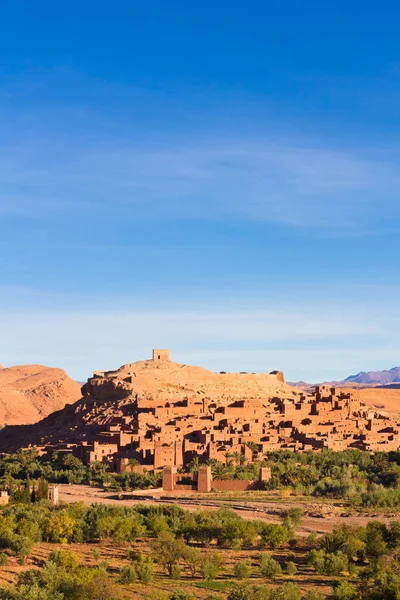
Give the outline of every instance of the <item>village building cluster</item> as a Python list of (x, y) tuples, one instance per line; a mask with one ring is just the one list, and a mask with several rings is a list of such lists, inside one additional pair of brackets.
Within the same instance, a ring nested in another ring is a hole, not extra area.
[[(96, 372), (83, 390), (87, 396), (95, 395), (97, 399), (92, 406), (97, 416), (96, 426), (91, 425), (89, 434), (74, 443), (57, 444), (46, 449), (49, 453), (56, 449), (62, 453), (72, 453), (88, 464), (98, 461), (107, 463), (118, 472), (146, 467), (147, 471), (161, 471), (165, 466), (181, 470), (197, 458), (201, 464), (213, 458), (224, 463), (230, 455), (237, 453), (251, 461), (263, 460), (265, 451), (284, 449), (295, 451), (355, 448), (370, 451), (386, 451), (397, 450), (399, 446), (399, 424), (388, 416), (369, 409), (350, 394), (328, 386), (318, 386), (312, 395), (288, 387), (288, 392), (279, 396), (248, 398), (225, 398), (217, 400), (202, 393), (175, 398), (143, 397), (135, 392), (135, 374), (126, 370), (122, 372)], [(153, 362), (170, 362), (169, 350), (153, 350)], [(271, 377), (283, 382), (282, 372), (272, 372)], [(101, 402), (107, 400), (107, 410), (103, 410)]]

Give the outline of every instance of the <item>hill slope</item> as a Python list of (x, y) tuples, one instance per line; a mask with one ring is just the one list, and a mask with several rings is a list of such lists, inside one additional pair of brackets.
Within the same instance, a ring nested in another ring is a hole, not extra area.
[(62, 369), (48, 367), (40, 365), (23, 365), (6, 368), (0, 368), (0, 424), (14, 425), (35, 423), (55, 411), (61, 409), (68, 403), (72, 403), (81, 398), (80, 385), (69, 377)]

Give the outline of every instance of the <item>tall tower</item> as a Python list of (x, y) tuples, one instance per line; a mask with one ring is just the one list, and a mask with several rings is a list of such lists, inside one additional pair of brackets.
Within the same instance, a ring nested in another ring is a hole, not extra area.
[(49, 484), (48, 489), (48, 499), (50, 503), (54, 505), (58, 505), (59, 503), (59, 490), (58, 485)]

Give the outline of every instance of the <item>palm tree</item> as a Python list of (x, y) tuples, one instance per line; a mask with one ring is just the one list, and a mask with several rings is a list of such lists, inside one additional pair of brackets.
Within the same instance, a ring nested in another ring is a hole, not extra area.
[(228, 467), (232, 465), (232, 457), (233, 455), (228, 451), (224, 453), (224, 456), (226, 460), (226, 464)]
[(235, 451), (232, 455), (232, 456), (235, 461), (237, 465), (241, 463), (241, 459), (242, 455), (241, 452)]
[(225, 471), (225, 466), (220, 461), (216, 461), (212, 466), (212, 475), (213, 479), (217, 479), (218, 480), (223, 479)]
[(189, 471), (192, 473), (197, 473), (200, 465), (200, 461), (198, 456), (195, 456), (189, 465)]

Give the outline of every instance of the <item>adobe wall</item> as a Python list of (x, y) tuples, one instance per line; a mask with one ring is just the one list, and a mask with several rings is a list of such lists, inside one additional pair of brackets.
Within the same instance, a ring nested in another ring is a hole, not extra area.
[(218, 491), (243, 491), (253, 489), (259, 489), (263, 482), (268, 482), (271, 478), (271, 469), (268, 467), (261, 467), (259, 481), (249, 480), (212, 480), (211, 466), (200, 466), (197, 475), (197, 482), (194, 476), (192, 484), (180, 484), (179, 480), (188, 476), (177, 474), (177, 470), (175, 466), (169, 465), (163, 468), (163, 481), (162, 485), (164, 491), (189, 490), (197, 489), (198, 492), (206, 493), (214, 489)]
[(219, 491), (243, 491), (251, 489), (255, 487), (255, 482), (251, 480), (212, 480), (212, 489)]

